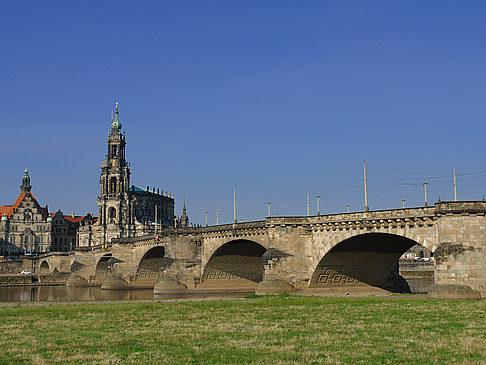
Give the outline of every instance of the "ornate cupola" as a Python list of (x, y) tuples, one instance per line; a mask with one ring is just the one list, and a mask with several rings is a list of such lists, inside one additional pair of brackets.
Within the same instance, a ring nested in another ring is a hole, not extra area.
[(111, 133), (112, 135), (115, 134), (120, 133), (122, 126), (122, 125), (119, 120), (118, 115), (118, 102), (116, 102), (115, 107), (115, 120), (113, 120), (113, 113), (112, 116), (112, 122), (111, 129), (112, 129)]
[(28, 173), (28, 169), (26, 167), (22, 180), (22, 184), (20, 187), (22, 191), (26, 192), (26, 193), (31, 191), (32, 186), (30, 184), (30, 177)]
[(118, 102), (116, 102), (115, 111), (115, 119), (113, 119), (113, 112), (111, 116), (112, 121), (111, 128), (111, 132), (108, 139), (108, 147), (107, 162), (114, 166), (120, 167), (124, 167), (126, 163), (125, 158), (125, 144), (126, 146), (125, 136), (121, 132), (122, 125), (119, 120)]

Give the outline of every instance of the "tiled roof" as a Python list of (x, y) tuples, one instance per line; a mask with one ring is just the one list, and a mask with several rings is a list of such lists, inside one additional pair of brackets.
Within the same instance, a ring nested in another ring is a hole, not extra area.
[[(10, 205), (0, 206), (0, 213), (2, 217), (5, 213), (7, 217), (11, 217), (14, 211), (18, 209), (20, 204), (23, 200), (25, 198), (26, 194), (23, 190), (21, 192), (13, 205)], [(48, 216), (47, 209), (40, 206), (33, 194), (29, 190), (28, 194), (31, 196), (34, 203), (35, 207), (41, 211), (45, 219)]]
[(82, 221), (84, 217), (85, 216), (74, 216), (74, 217), (71, 215), (64, 215), (64, 218), (69, 221), (73, 223), (78, 223)]
[(2, 218), (5, 214), (9, 219), (13, 212), (13, 206), (11, 205), (7, 205), (3, 206), (0, 206), (0, 214)]
[[(13, 205), (8, 205), (0, 206), (0, 218), (4, 216), (4, 213), (9, 219), (15, 210), (17, 210), (20, 204), (25, 197), (26, 193), (22, 190), (19, 196)], [(50, 213), (47, 211), (47, 207), (41, 207), (31, 192), (28, 192), (32, 198), (35, 205), (42, 213), (45, 219), (49, 217), (53, 218), (58, 212)], [(78, 223), (82, 221), (85, 216), (81, 216), (63, 215), (64, 219), (72, 223)], [(98, 217), (93, 217), (93, 222), (96, 222), (98, 219)]]

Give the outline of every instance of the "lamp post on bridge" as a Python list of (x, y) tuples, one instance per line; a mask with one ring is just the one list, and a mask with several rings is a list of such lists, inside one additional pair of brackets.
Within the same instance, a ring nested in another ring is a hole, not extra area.
[(205, 224), (207, 228), (208, 225), (208, 213), (206, 210), (205, 215)]
[(320, 214), (319, 204), (321, 196), (320, 198), (320, 196), (316, 196), (317, 206), (317, 216), (321, 215)]
[(271, 215), (271, 202), (269, 202), (267, 203), (268, 209), (268, 215), (266, 216), (270, 217)]
[(236, 186), (234, 186), (234, 221), (233, 221), (235, 225), (237, 223), (237, 219), (236, 206)]
[(402, 209), (406, 208), (405, 207), (406, 200), (402, 200)]
[(364, 192), (365, 204), (364, 211), (367, 212), (369, 211), (368, 201), (367, 190), (367, 181), (366, 166), (366, 162), (364, 159), (363, 163), (364, 171)]
[(427, 198), (427, 188), (429, 187), (429, 183), (425, 182), (422, 185), (423, 189), (424, 187), (425, 195), (425, 207), (428, 207)]
[(454, 201), (457, 201), (457, 191), (456, 178), (456, 174), (455, 167), (453, 171), (454, 179)]
[(309, 194), (309, 190), (307, 190), (307, 216), (310, 216), (310, 205)]

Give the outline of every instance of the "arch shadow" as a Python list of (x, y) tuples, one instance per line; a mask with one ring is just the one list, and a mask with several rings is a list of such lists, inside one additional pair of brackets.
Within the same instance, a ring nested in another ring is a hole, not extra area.
[(157, 279), (165, 267), (168, 260), (165, 256), (165, 247), (161, 246), (157, 246), (148, 250), (142, 257), (138, 264), (137, 269), (135, 276), (135, 285), (140, 286), (144, 286), (153, 287), (155, 284)]
[(42, 274), (50, 274), (50, 268), (48, 263), (45, 259), (44, 261), (42, 261), (39, 267), (39, 273)]
[(95, 277), (101, 278), (104, 277), (108, 276), (111, 272), (111, 261), (110, 261), (113, 257), (111, 253), (108, 253), (101, 257), (98, 262), (96, 266), (95, 273)]
[(409, 238), (397, 235), (385, 233), (367, 233), (352, 237), (340, 242), (327, 252), (316, 267), (309, 284), (309, 288), (323, 289), (354, 288), (358, 287), (364, 289), (372, 287), (383, 289), (390, 292), (409, 293), (410, 287), (406, 280), (399, 274), (399, 258), (409, 249), (418, 243)]
[(200, 288), (253, 288), (262, 280), (263, 274), (263, 256), (266, 251), (265, 247), (255, 241), (240, 239), (225, 243), (214, 252), (206, 265), (201, 279)]

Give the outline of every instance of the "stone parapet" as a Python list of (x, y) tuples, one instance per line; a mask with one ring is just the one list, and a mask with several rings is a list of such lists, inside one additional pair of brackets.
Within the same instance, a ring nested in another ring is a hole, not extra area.
[(436, 203), (435, 208), (435, 214), (439, 215), (454, 214), (471, 214), (484, 215), (486, 212), (486, 201), (451, 201), (449, 202), (442, 202)]

